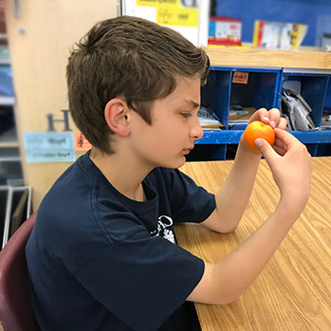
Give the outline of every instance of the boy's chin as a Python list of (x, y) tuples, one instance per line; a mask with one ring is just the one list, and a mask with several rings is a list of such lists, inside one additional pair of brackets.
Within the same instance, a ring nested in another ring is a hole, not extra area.
[(165, 163), (162, 167), (166, 168), (170, 168), (175, 169), (182, 167), (186, 162), (186, 160), (185, 156), (184, 156), (180, 158), (171, 162), (165, 162)]

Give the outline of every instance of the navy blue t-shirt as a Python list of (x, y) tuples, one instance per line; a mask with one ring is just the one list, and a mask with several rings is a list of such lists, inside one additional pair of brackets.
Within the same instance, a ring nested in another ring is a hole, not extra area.
[(214, 196), (195, 184), (189, 177), (175, 169), (156, 168), (144, 179), (143, 186), (147, 201), (140, 202), (129, 199), (115, 189), (90, 159), (88, 152), (66, 170), (46, 195), (39, 208), (36, 223), (26, 248), (32, 300), (36, 318), (41, 330), (116, 330), (175, 330), (178, 324), (181, 329), (181, 319), (187, 319), (187, 309), (185, 300), (199, 282), (204, 272), (204, 261), (176, 245), (173, 228), (173, 224), (179, 222), (200, 222), (206, 219), (215, 208)]

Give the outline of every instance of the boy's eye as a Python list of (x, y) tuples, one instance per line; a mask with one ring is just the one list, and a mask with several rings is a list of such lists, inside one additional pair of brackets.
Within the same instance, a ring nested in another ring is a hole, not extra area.
[(193, 115), (190, 113), (186, 113), (184, 112), (179, 114), (185, 118), (188, 118)]

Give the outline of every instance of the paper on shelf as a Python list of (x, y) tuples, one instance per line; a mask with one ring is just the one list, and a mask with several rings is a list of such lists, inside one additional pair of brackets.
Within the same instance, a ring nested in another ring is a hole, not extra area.
[(216, 118), (215, 114), (214, 114), (206, 107), (200, 107), (199, 111), (198, 112), (198, 118), (199, 122), (202, 127), (209, 127), (207, 126), (214, 127), (219, 127), (223, 126), (220, 120)]

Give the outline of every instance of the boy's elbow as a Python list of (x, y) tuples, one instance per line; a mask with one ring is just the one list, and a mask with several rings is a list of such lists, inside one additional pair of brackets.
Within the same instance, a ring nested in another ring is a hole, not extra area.
[(234, 233), (236, 231), (238, 224), (236, 224), (232, 226), (228, 229), (227, 229), (226, 233)]
[(237, 301), (238, 301), (241, 296), (242, 295), (236, 295), (234, 296), (224, 297), (220, 297), (218, 301), (220, 301), (216, 304), (221, 305), (226, 305), (231, 304)]
[(231, 233), (235, 231), (240, 221), (240, 218), (238, 219), (226, 213), (222, 213), (222, 211), (215, 209), (213, 213), (203, 222), (202, 221), (202, 225), (209, 229), (222, 234)]
[(240, 221), (240, 217), (239, 219), (236, 219), (232, 216), (228, 217), (224, 217), (224, 214), (222, 218), (222, 216), (219, 216), (219, 220), (223, 220), (220, 222), (219, 223), (219, 231), (217, 232), (224, 233), (234, 233), (237, 228)]
[(231, 224), (227, 225), (224, 225), (219, 229), (216, 231), (223, 234), (227, 234), (235, 232), (235, 231), (237, 228), (238, 224)]
[(240, 286), (236, 285), (236, 282), (233, 282), (233, 277), (229, 277), (229, 276), (223, 265), (222, 259), (219, 263), (211, 263), (205, 262), (205, 268), (204, 273), (200, 281), (196, 287), (192, 292), (187, 299), (194, 302), (201, 303), (219, 305), (225, 305), (230, 304), (238, 300), (245, 290), (247, 288)]
[(215, 292), (214, 294), (213, 292), (213, 297), (211, 297), (207, 300), (198, 301), (194, 301), (196, 302), (208, 304), (217, 305), (228, 305), (233, 303), (237, 301), (241, 297), (241, 293), (240, 295), (232, 295), (223, 293), (219, 293)]

